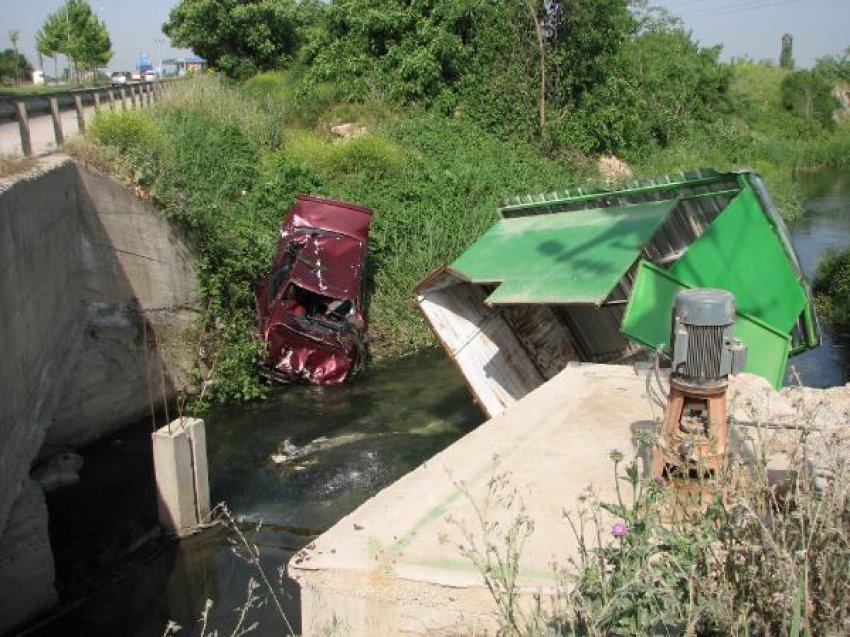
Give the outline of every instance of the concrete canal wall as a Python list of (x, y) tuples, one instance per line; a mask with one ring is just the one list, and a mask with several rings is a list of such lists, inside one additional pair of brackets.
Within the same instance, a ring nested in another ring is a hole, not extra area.
[[(183, 344), (182, 334), (197, 313), (193, 258), (183, 240), (154, 208), (113, 180), (91, 172), (67, 158), (55, 157), (42, 161), (34, 171), (0, 183), (0, 346), (0, 376), (3, 398), (0, 405), (0, 523), (0, 633), (43, 609), (54, 601), (52, 560), (47, 535), (47, 515), (41, 488), (28, 477), (35, 464), (58, 450), (82, 446), (147, 414), (152, 406), (173, 395), (188, 371), (191, 354)], [(154, 331), (162, 347), (164, 376), (160, 375)]]

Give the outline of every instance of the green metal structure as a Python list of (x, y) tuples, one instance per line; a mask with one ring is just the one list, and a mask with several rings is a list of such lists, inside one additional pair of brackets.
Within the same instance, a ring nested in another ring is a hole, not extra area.
[[(507, 308), (543, 305), (569, 335), (578, 359), (599, 362), (621, 361), (635, 355), (634, 342), (652, 349), (667, 345), (674, 295), (683, 288), (708, 287), (728, 290), (735, 294), (738, 311), (735, 334), (748, 345), (748, 371), (761, 375), (778, 387), (783, 381), (788, 356), (820, 344), (812, 299), (785, 226), (759, 175), (750, 171), (726, 173), (704, 170), (633, 183), (619, 190), (572, 191), (514, 198), (502, 206), (499, 220), (444, 271), (457, 285), (478, 286), (485, 304), (505, 318), (527, 351), (531, 327), (516, 322)], [(451, 286), (430, 276), (416, 288), (420, 299), (427, 299), (429, 287), (444, 291)], [(532, 362), (541, 356), (529, 352)]]

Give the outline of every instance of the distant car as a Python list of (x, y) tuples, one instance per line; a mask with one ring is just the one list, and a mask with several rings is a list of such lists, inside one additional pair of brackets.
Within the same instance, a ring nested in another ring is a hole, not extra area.
[(129, 73), (122, 71), (116, 71), (111, 74), (111, 82), (112, 86), (122, 86), (127, 84), (128, 78)]
[(366, 356), (365, 273), (371, 212), (368, 208), (320, 197), (301, 195), (287, 214), (280, 231), (278, 248), (269, 275), (261, 281), (255, 293), (260, 335), (267, 344), (266, 358), (260, 369), (264, 376), (278, 382), (306, 382), (318, 384), (341, 384), (363, 366)]
[(143, 80), (146, 82), (155, 82), (157, 79), (157, 75), (155, 71), (150, 70), (145, 72), (143, 76)]
[(137, 71), (132, 71), (130, 74), (130, 80), (136, 82), (140, 82), (142, 78), (141, 72)]

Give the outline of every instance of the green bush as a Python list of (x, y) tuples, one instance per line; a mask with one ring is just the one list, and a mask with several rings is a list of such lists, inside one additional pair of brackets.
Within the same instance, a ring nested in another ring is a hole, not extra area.
[(148, 186), (155, 181), (161, 168), (166, 162), (166, 156), (171, 149), (165, 134), (156, 121), (138, 111), (102, 111), (96, 113), (90, 125), (90, 135), (102, 144), (116, 148), (121, 153), (129, 158), (134, 180), (141, 185)]
[(841, 330), (850, 330), (850, 248), (840, 251), (829, 251), (821, 259), (818, 264), (814, 285), (814, 289), (817, 299), (818, 308), (821, 318)]
[(164, 135), (157, 123), (145, 114), (138, 111), (115, 111), (101, 110), (96, 113), (90, 125), (90, 132), (92, 136), (103, 144), (116, 147), (120, 152), (137, 151), (155, 151), (164, 147)]

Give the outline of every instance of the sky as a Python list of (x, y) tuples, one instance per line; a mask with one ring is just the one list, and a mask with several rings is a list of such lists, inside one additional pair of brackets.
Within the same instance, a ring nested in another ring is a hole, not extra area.
[[(767, 58), (778, 59), (782, 34), (788, 32), (794, 36), (794, 57), (798, 68), (811, 67), (818, 56), (839, 54), (850, 45), (850, 0), (652, 0), (651, 4), (662, 6), (683, 18), (685, 26), (703, 46), (723, 45), (722, 60), (746, 56), (756, 60)], [(160, 28), (177, 0), (89, 0), (91, 6), (105, 22), (111, 37), (115, 54), (109, 66), (111, 70), (130, 70), (136, 66), (141, 52), (147, 52), (151, 63), (157, 67), (161, 58), (186, 55), (187, 51), (173, 49)], [(65, 0), (0, 0), (0, 48), (12, 47), (8, 37), (9, 30), (18, 29), (21, 33), (19, 48), (36, 66), (35, 34), (47, 15), (63, 5)], [(48, 74), (53, 64), (46, 62)]]

